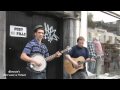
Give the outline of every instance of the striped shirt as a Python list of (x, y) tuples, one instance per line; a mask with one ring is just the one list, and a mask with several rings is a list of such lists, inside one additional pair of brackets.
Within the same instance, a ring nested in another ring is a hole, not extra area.
[(34, 54), (38, 53), (44, 56), (44, 57), (48, 57), (49, 55), (48, 49), (47, 48), (45, 44), (44, 43), (40, 43), (40, 45), (36, 39), (34, 39), (32, 40), (26, 44), (25, 49), (24, 47), (23, 52), (27, 54), (29, 56), (33, 55)]
[(88, 45), (88, 49), (90, 57), (91, 58), (96, 58), (96, 57), (95, 47), (92, 41), (91, 43), (89, 40)]

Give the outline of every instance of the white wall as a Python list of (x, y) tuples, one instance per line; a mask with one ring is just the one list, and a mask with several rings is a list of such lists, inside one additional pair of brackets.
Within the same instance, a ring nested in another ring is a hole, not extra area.
[(80, 35), (84, 37), (85, 38), (85, 42), (84, 46), (87, 47), (87, 11), (81, 11), (81, 26)]
[(5, 55), (6, 41), (6, 12), (4, 11), (0, 11), (0, 79), (4, 79), (6, 77), (3, 77), (3, 74), (5, 74), (5, 66), (6, 66), (5, 62), (6, 58), (5, 60)]

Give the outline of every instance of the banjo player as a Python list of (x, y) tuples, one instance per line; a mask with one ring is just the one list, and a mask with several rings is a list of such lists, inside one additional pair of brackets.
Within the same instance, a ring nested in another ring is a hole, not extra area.
[[(44, 57), (48, 57), (49, 55), (48, 49), (47, 48), (45, 44), (41, 42), (44, 36), (45, 30), (44, 30), (42, 25), (38, 25), (32, 30), (34, 30), (34, 34), (35, 38), (30, 41), (31, 42), (28, 42), (24, 48), (20, 57), (23, 61), (30, 63), (34, 63), (36, 65), (40, 66), (41, 64), (41, 62), (39, 60), (31, 58), (31, 55), (35, 53), (38, 53), (44, 56)], [(43, 72), (38, 73), (32, 72), (30, 70), (30, 78), (33, 79), (46, 79), (46, 70), (41, 71)], [(55, 53), (55, 57), (51, 57), (48, 61), (50, 61), (61, 56), (62, 54), (61, 55), (60, 51), (58, 51)]]

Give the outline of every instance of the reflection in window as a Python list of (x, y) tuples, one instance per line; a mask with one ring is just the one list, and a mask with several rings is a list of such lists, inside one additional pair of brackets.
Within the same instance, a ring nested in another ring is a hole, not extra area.
[[(100, 42), (101, 43), (104, 54), (103, 57), (103, 63), (102, 65), (97, 67), (98, 63), (98, 61), (96, 64), (94, 63), (94, 66), (95, 64), (98, 69), (99, 67), (100, 74), (104, 74), (106, 73), (112, 75), (114, 75), (111, 73), (116, 72), (113, 74), (120, 74), (120, 72), (118, 72), (120, 69), (120, 21), (119, 19), (112, 16), (99, 11), (88, 11), (88, 41), (92, 41), (94, 39), (92, 38), (97, 38)], [(93, 64), (89, 64), (89, 68), (92, 68), (92, 70), (94, 70), (94, 74), (97, 74), (95, 66), (93, 69), (93, 65)], [(93, 73), (93, 71), (90, 71), (91, 72)], [(100, 65), (100, 62), (99, 63)]]

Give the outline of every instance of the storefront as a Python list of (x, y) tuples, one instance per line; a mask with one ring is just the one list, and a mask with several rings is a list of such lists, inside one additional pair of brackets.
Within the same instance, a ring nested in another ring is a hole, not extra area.
[[(103, 52), (104, 53), (102, 62), (103, 62), (100, 68), (101, 69), (101, 73), (99, 74), (103, 75), (101, 74), (106, 74), (107, 72), (107, 76), (108, 75), (114, 72), (114, 74), (118, 75), (117, 74), (116, 72), (120, 70), (120, 53), (119, 38), (120, 32), (119, 34), (120, 27), (120, 23), (119, 21), (120, 17), (119, 12), (115, 13), (112, 11), (88, 11), (88, 41), (92, 41), (94, 37), (95, 38), (96, 37), (100, 42), (102, 46)], [(90, 65), (89, 67), (91, 67)], [(96, 60), (97, 62), (97, 59)], [(101, 78), (102, 80), (102, 77)]]

